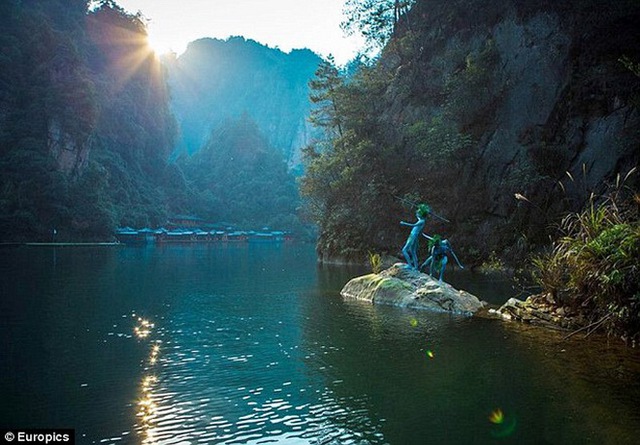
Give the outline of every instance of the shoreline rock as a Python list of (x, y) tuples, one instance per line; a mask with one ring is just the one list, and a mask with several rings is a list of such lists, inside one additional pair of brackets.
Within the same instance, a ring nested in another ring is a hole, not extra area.
[(403, 263), (397, 263), (377, 274), (370, 274), (354, 278), (345, 285), (341, 292), (342, 297), (359, 300), (368, 301), (374, 304), (382, 304), (408, 308), (423, 309), (467, 315), (473, 315), (486, 305), (473, 295), (465, 291), (456, 289), (447, 283), (442, 283), (428, 275), (409, 268)]
[(564, 307), (558, 307), (548, 302), (544, 295), (535, 295), (528, 297), (525, 301), (514, 298), (511, 298), (498, 309), (489, 309), (488, 314), (501, 319), (509, 321), (514, 321), (557, 330), (569, 330), (581, 327), (585, 321), (569, 313)]

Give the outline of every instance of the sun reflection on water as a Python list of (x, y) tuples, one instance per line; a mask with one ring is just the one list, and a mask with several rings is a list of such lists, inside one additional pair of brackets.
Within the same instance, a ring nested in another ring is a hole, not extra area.
[(146, 376), (143, 380), (142, 397), (137, 404), (138, 410), (136, 415), (139, 419), (139, 433), (142, 437), (142, 444), (155, 444), (154, 431), (155, 421), (157, 417), (157, 405), (154, 401), (152, 391), (153, 384), (157, 381), (154, 376)]
[(151, 333), (154, 327), (154, 324), (147, 320), (140, 317), (138, 319), (138, 326), (134, 327), (134, 332), (137, 338), (142, 339), (147, 338)]
[(157, 361), (160, 349), (160, 347), (159, 342), (152, 347), (149, 361), (151, 365), (155, 365)]
[[(161, 348), (161, 341), (158, 340), (150, 342), (150, 351), (148, 359), (140, 385), (140, 393), (136, 405), (136, 416), (139, 420), (135, 426), (141, 439), (141, 443), (150, 445), (158, 443), (156, 438), (155, 431), (158, 414), (158, 407), (154, 393), (156, 389), (159, 380), (154, 368), (158, 360)], [(138, 316), (137, 324), (134, 328), (134, 332), (137, 338), (143, 340), (147, 340), (152, 333), (155, 326), (153, 322)]]

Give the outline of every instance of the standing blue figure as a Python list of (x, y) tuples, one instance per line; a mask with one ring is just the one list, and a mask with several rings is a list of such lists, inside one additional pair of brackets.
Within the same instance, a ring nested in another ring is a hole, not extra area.
[(440, 268), (439, 281), (442, 282), (445, 269), (448, 262), (448, 254), (451, 254), (460, 268), (464, 270), (464, 266), (460, 262), (452, 249), (448, 240), (446, 239), (442, 240), (436, 236), (432, 238), (424, 234), (422, 235), (434, 242), (433, 246), (431, 250), (431, 254), (420, 267), (420, 269), (424, 268), (428, 263), (429, 267), (429, 274), (435, 278), (434, 274), (435, 270), (436, 264), (440, 263)]
[(418, 270), (418, 256), (417, 254), (419, 237), (425, 225), (426, 216), (430, 213), (430, 209), (428, 205), (424, 204), (420, 204), (415, 214), (417, 219), (416, 223), (409, 223), (401, 220), (400, 224), (413, 227), (402, 251), (404, 256), (409, 267)]

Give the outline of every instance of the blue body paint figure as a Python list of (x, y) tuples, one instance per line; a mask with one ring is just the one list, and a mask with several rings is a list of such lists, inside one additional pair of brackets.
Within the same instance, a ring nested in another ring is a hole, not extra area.
[(403, 254), (408, 265), (413, 269), (418, 270), (419, 261), (418, 258), (418, 245), (420, 234), (422, 233), (425, 223), (426, 217), (430, 212), (429, 205), (421, 204), (415, 214), (417, 219), (416, 223), (409, 223), (401, 220), (400, 224), (412, 227), (411, 232), (402, 250)]
[[(464, 266), (460, 262), (452, 249), (448, 240), (446, 239), (443, 240), (435, 239), (435, 243), (432, 248), (431, 255), (427, 259), (420, 267), (421, 270), (429, 264), (429, 274), (435, 278), (434, 272), (437, 264), (440, 263), (439, 281), (442, 282), (445, 269), (448, 262), (448, 257), (449, 253), (453, 257), (460, 268), (464, 270)], [(429, 239), (433, 239), (426, 235), (422, 235)]]

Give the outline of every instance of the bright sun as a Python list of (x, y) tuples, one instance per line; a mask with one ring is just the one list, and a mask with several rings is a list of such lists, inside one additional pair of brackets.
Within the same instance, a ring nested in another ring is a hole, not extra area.
[(147, 40), (149, 45), (158, 56), (172, 52), (179, 54), (184, 50), (183, 46), (185, 46), (183, 43), (169, 35), (162, 34), (152, 27), (148, 27), (148, 36)]

